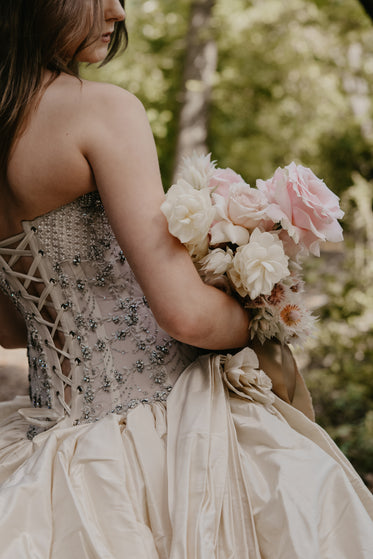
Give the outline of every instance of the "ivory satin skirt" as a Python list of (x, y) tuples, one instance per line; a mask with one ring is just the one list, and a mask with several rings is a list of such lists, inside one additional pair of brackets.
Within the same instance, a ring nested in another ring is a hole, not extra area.
[(96, 423), (72, 427), (66, 419), (29, 441), (26, 436), (29, 421), (17, 412), (28, 405), (28, 399), (20, 398), (0, 405), (0, 559), (340, 559), (373, 559), (373, 498), (349, 463), (325, 432), (302, 413), (273, 394), (266, 375), (253, 375), (247, 363), (251, 356), (244, 350), (231, 359), (217, 355), (204, 355), (187, 368), (177, 382), (166, 403), (140, 405), (124, 416), (110, 414)]

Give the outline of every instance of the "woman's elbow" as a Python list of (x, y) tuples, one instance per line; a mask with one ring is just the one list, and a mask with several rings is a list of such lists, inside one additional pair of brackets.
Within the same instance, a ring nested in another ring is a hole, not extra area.
[(208, 329), (206, 325), (207, 321), (205, 316), (200, 316), (198, 312), (190, 312), (187, 308), (184, 312), (180, 312), (180, 310), (164, 314), (156, 319), (161, 328), (167, 332), (171, 337), (183, 343), (199, 347), (203, 347), (203, 341), (206, 335)]

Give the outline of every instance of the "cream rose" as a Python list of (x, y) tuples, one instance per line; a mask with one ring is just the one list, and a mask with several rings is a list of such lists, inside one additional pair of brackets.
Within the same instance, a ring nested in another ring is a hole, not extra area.
[(248, 242), (249, 238), (249, 232), (244, 228), (240, 226), (236, 225), (229, 221), (221, 221), (213, 225), (211, 229), (211, 245), (217, 245), (223, 243), (232, 243), (240, 246), (244, 245)]
[(249, 295), (251, 299), (255, 299), (258, 295), (270, 295), (275, 284), (290, 274), (288, 267), (288, 257), (286, 256), (281, 242), (276, 235), (266, 232), (262, 233), (259, 229), (255, 229), (251, 236), (248, 244), (238, 248), (234, 257), (232, 267), (228, 270), (228, 274), (238, 293), (243, 297)]
[(179, 179), (177, 183), (170, 188), (166, 195), (166, 199), (161, 206), (161, 210), (167, 219), (170, 233), (176, 237), (183, 243), (193, 246), (199, 246), (203, 244), (207, 236), (215, 214), (208, 189), (197, 190), (191, 186), (183, 179)]

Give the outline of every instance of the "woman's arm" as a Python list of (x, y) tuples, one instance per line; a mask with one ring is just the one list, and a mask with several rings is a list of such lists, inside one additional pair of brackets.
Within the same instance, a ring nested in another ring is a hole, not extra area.
[(27, 340), (27, 332), (25, 323), (21, 315), (9, 298), (0, 291), (0, 345), (4, 347), (4, 348), (13, 349), (26, 346)]
[(143, 290), (158, 323), (172, 336), (182, 342), (208, 349), (223, 349), (244, 346), (248, 340), (248, 316), (236, 300), (215, 288), (204, 284), (200, 278), (185, 248), (169, 233), (166, 220), (160, 210), (164, 195), (153, 137), (143, 106), (136, 98), (124, 90), (105, 84), (84, 84), (83, 89), (85, 120), (82, 127), (83, 131), (81, 150), (88, 160), (93, 170), (98, 188), (114, 232)]

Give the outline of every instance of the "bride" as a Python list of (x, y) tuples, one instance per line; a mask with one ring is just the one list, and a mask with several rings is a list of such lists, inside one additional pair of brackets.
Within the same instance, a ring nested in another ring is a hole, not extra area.
[[(286, 346), (254, 344), (258, 356), (248, 346), (248, 316), (237, 300), (201, 281), (186, 251), (170, 233), (160, 207), (164, 198), (155, 147), (144, 109), (133, 95), (115, 86), (84, 81), (78, 78), (78, 62), (107, 62), (127, 39), (122, 0), (16, 0), (0, 4), (1, 37), (0, 48), (0, 145), (0, 343), (5, 347), (28, 346), (31, 401), (23, 396), (0, 405), (0, 559), (101, 559), (105, 558), (238, 559), (370, 559), (373, 555), (373, 499), (359, 477), (325, 432), (313, 422), (309, 398)], [(260, 366), (272, 377), (273, 391), (267, 375), (256, 375), (258, 386), (248, 396), (244, 375), (256, 370)], [(231, 391), (230, 375), (238, 370), (244, 381)]]

